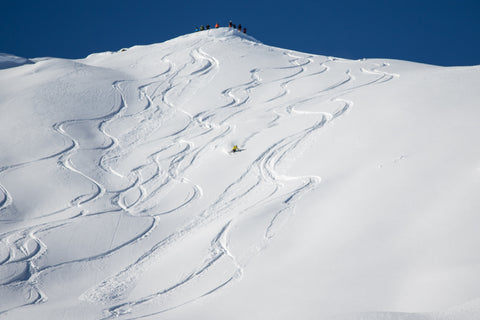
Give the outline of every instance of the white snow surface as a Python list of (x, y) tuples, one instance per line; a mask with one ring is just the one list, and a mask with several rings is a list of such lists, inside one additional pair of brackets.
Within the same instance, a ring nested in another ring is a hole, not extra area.
[(0, 53), (0, 70), (19, 66), (26, 64), (33, 64), (34, 62), (28, 59), (21, 57), (16, 56), (9, 54), (4, 53)]
[[(0, 319), (267, 319), (404, 320), (480, 319), (480, 103), (480, 66), (447, 68), (386, 59), (347, 60), (270, 47), (236, 31), (223, 28), (183, 36), (163, 43), (95, 54), (79, 60), (43, 58), (30, 65), (23, 61), (0, 72)], [(239, 145), (241, 152), (229, 153), (233, 145)]]

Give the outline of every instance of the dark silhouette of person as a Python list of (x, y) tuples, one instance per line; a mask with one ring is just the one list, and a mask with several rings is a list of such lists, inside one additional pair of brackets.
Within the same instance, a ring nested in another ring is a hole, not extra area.
[(232, 28), (233, 24), (232, 26), (232, 21), (230, 21), (229, 24), (229, 28)]
[(238, 26), (238, 31), (242, 31), (242, 28), (240, 23)]
[(247, 34), (246, 33), (246, 28), (244, 28), (243, 31), (243, 33)]

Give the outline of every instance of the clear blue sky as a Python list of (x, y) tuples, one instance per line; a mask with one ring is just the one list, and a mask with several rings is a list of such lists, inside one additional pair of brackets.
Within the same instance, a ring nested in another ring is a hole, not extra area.
[(195, 26), (203, 24), (214, 25), (217, 21), (224, 27), (230, 19), (247, 27), (247, 32), (265, 44), (305, 52), (353, 59), (364, 58), (392, 58), (446, 66), (480, 64), (480, 0), (383, 0), (342, 0), (284, 0), (274, 1), (252, 0), (197, 0), (129, 0), (85, 0), (72, 2), (68, 0), (23, 1), (7, 0), (0, 5), (0, 51), (30, 58), (47, 56), (69, 58), (81, 58), (93, 52), (112, 51), (138, 44), (148, 44), (162, 42), (193, 31)]

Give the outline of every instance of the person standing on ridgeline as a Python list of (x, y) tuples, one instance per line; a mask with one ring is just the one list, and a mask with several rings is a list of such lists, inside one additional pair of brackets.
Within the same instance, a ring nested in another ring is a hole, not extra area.
[(206, 27), (207, 31), (208, 30), (210, 29), (210, 25), (207, 24)]
[(240, 31), (241, 33), (242, 29), (241, 24), (239, 24), (238, 27), (238, 31)]
[(243, 33), (247, 34), (246, 33), (246, 28), (244, 28), (243, 31)]
[(219, 28), (219, 23), (217, 22), (215, 26), (215, 28)]
[(232, 28), (232, 21), (230, 21), (229, 24), (229, 28)]
[(203, 31), (204, 30), (204, 26), (202, 24), (200, 27), (200, 31)]
[(195, 27), (195, 32), (198, 32), (199, 30), (199, 28), (197, 27)]
[(236, 25), (234, 24), (232, 25), (233, 29), (236, 29)]

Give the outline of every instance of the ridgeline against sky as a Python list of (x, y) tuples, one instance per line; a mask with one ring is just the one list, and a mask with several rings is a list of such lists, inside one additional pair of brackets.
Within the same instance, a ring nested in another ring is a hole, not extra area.
[(166, 41), (180, 35), (193, 32), (196, 26), (219, 23), (225, 27), (230, 19), (246, 26), (250, 33), (265, 44), (305, 52), (351, 59), (368, 58), (391, 58), (445, 66), (480, 65), (480, 20), (478, 16), (480, 9), (480, 2), (475, 0), (397, 1), (358, 1), (348, 0), (339, 2), (293, 1), (260, 2), (251, 0), (231, 1), (162, 2), (150, 0), (140, 0), (135, 2), (99, 1), (88, 0), (76, 2), (54, 0), (46, 2), (28, 1), (9, 1), (3, 4), (0, 14), (0, 51), (30, 58), (46, 56), (70, 58), (82, 58), (93, 52), (112, 51), (139, 44), (148, 44)]

